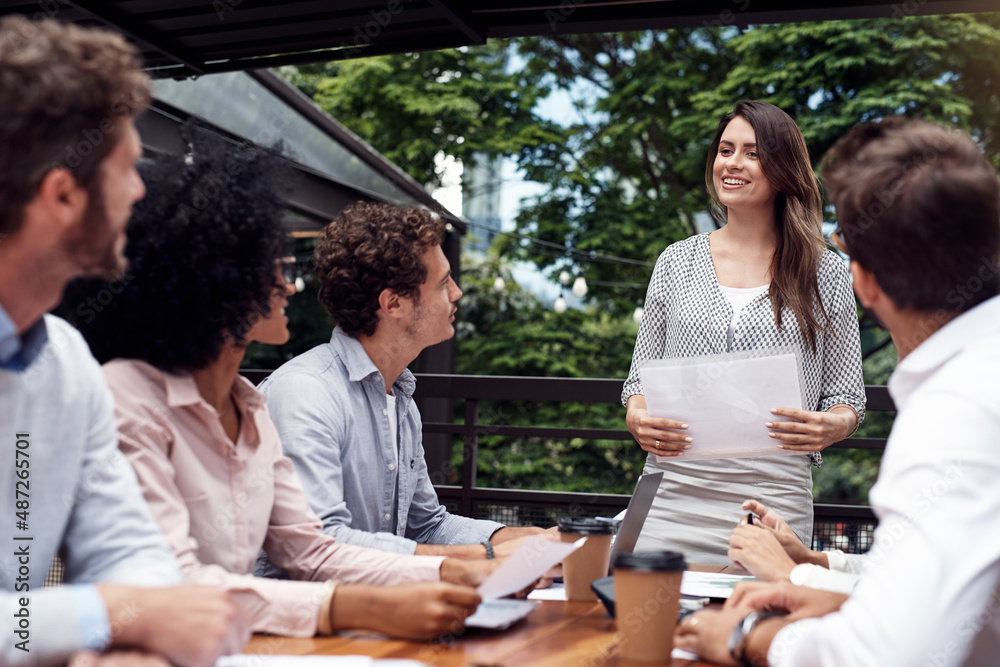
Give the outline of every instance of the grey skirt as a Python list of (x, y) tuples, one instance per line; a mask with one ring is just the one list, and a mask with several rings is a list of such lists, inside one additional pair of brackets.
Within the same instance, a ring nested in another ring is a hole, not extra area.
[(794, 532), (807, 546), (811, 545), (813, 518), (811, 463), (807, 455), (658, 463), (653, 455), (648, 455), (643, 474), (664, 471), (664, 476), (634, 550), (676, 550), (682, 552), (688, 562), (699, 563), (728, 564), (729, 536), (744, 514), (740, 506), (745, 499), (755, 499), (774, 509), (787, 521)]

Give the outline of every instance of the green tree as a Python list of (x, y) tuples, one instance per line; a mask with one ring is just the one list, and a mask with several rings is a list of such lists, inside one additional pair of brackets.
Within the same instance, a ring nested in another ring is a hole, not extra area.
[(709, 210), (704, 184), (705, 155), (719, 118), (739, 99), (754, 98), (776, 103), (797, 119), (815, 160), (852, 125), (889, 114), (906, 113), (955, 124), (973, 132), (994, 164), (1000, 164), (995, 63), (1000, 55), (1000, 14), (980, 14), (755, 26), (747, 30), (703, 28), (641, 33), (547, 37), (524, 40), (517, 45), (533, 75), (550, 72), (557, 86), (568, 88), (585, 81), (595, 95), (578, 103), (587, 111), (580, 122), (570, 125), (564, 151), (540, 151), (536, 163), (525, 166), (529, 176), (550, 187), (518, 216), (518, 232), (570, 246), (574, 252), (556, 256), (538, 247), (510, 241), (500, 249), (507, 256), (530, 260), (554, 275), (563, 265), (579, 265), (596, 286), (589, 296), (610, 312), (627, 312), (639, 294), (627, 296), (598, 284), (602, 282), (646, 282), (649, 268), (627, 268), (588, 261), (590, 251), (650, 261), (669, 244), (692, 234), (694, 214)]
[[(463, 268), (463, 298), (460, 305), (457, 372), (471, 374), (566, 377), (626, 377), (637, 328), (630, 318), (615, 318), (605, 312), (569, 310), (560, 314), (544, 307), (512, 279), (503, 263), (494, 258), (483, 260), (466, 258)], [(489, 487), (630, 493), (645, 458), (631, 440), (624, 441), (486, 436), (480, 439), (477, 475), (479, 485)], [(556, 427), (585, 424), (587, 428), (624, 429), (624, 410), (620, 405), (514, 401), (484, 401), (480, 409), (494, 424)], [(492, 286), (497, 275), (505, 276), (505, 289), (499, 292)], [(457, 447), (451, 463), (461, 469), (461, 454)]]
[(563, 133), (559, 125), (542, 120), (533, 112), (538, 101), (549, 93), (538, 77), (526, 71), (509, 73), (507, 63), (508, 44), (502, 41), (481, 47), (381, 56), (281, 69), (281, 73), (325, 110), (422, 184), (440, 185), (440, 176), (435, 159), (439, 152), (463, 161), (480, 154), (490, 157), (514, 157), (529, 163), (539, 147), (560, 145)]

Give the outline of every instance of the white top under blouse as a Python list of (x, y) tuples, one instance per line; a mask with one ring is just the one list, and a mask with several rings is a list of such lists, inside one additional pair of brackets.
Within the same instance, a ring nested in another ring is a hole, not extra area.
[(748, 288), (737, 288), (724, 286), (720, 284), (719, 287), (724, 297), (728, 300), (732, 307), (733, 314), (728, 327), (727, 336), (727, 347), (732, 347), (733, 335), (741, 316), (743, 309), (759, 296), (764, 294), (768, 291), (769, 284)]

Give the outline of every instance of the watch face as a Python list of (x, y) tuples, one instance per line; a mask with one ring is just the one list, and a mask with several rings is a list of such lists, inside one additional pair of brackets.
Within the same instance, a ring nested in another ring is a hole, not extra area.
[(739, 663), (743, 665), (744, 643), (746, 636), (758, 620), (759, 612), (751, 612), (738, 623), (734, 627), (729, 639), (727, 647), (732, 658)]

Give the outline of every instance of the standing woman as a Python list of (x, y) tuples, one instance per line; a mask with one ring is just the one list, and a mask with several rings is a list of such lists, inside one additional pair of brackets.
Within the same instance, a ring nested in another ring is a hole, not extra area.
[[(680, 549), (691, 562), (728, 563), (729, 535), (740, 518), (743, 499), (754, 498), (778, 510), (801, 540), (810, 545), (813, 520), (811, 465), (821, 465), (820, 451), (854, 432), (863, 418), (865, 402), (856, 307), (845, 262), (826, 248), (821, 231), (821, 196), (804, 140), (793, 120), (778, 107), (758, 101), (743, 101), (721, 120), (706, 163), (706, 185), (723, 228), (670, 245), (659, 257), (648, 288), (646, 306), (622, 400), (627, 408), (627, 428), (648, 455), (643, 474), (662, 470), (665, 474), (636, 549)], [(800, 352), (805, 411), (776, 405), (776, 417), (795, 418), (802, 423), (783, 423), (781, 432), (767, 425), (776, 447), (801, 451), (802, 455), (684, 462), (684, 452), (693, 440), (683, 422), (648, 415), (639, 370), (645, 361), (790, 347)]]

